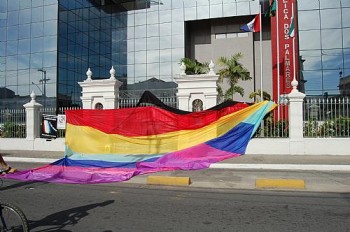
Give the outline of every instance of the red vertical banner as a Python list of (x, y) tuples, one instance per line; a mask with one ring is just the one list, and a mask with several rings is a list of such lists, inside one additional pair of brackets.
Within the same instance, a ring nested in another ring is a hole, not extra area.
[[(277, 11), (275, 17), (271, 17), (271, 38), (273, 74), (273, 100), (277, 102), (281, 94), (288, 94), (292, 89), (291, 83), (295, 73), (295, 77), (299, 82), (299, 59), (298, 44), (297, 11), (296, 0), (277, 0)], [(293, 38), (289, 36), (291, 21), (293, 15), (294, 15), (295, 35), (295, 46), (293, 46)], [(295, 59), (295, 66), (294, 68), (293, 59)], [(293, 7), (294, 9), (294, 14), (292, 11)], [(294, 7), (291, 6), (294, 4)]]

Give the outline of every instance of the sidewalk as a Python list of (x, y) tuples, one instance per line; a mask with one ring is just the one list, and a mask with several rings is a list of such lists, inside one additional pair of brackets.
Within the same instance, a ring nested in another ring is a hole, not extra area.
[[(300, 191), (333, 192), (345, 193), (350, 193), (350, 155), (346, 156), (338, 155), (321, 155), (317, 156), (313, 155), (251, 155), (247, 154), (242, 156), (226, 160), (219, 163), (212, 164), (209, 169), (190, 171), (176, 171), (156, 173), (151, 175), (159, 178), (161, 185), (165, 181), (166, 185), (174, 185), (173, 179), (169, 180), (168, 177), (187, 177), (190, 181), (189, 187), (219, 188), (228, 189), (293, 189)], [(63, 152), (31, 151), (17, 151), (0, 150), (0, 152), (7, 162), (36, 163), (50, 163), (63, 157)], [(148, 184), (149, 175), (137, 176), (128, 181), (119, 184)], [(300, 183), (304, 183), (304, 187), (300, 187)]]

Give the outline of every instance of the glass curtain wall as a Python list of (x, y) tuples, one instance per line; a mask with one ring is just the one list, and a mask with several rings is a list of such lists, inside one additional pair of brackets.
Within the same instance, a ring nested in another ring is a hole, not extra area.
[(122, 91), (130, 97), (139, 97), (145, 89), (154, 92), (162, 92), (163, 96), (175, 95), (176, 85), (173, 78), (179, 73), (179, 60), (185, 56), (185, 21), (198, 20), (213, 18), (229, 17), (239, 15), (250, 15), (258, 13), (258, 1), (200, 0), (192, 0), (180, 1), (176, 0), (102, 1), (81, 1), (59, 0), (59, 95), (60, 105), (80, 104), (80, 98), (81, 90), (76, 82), (86, 80), (85, 71), (90, 67), (93, 74), (93, 79), (108, 78), (112, 64), (116, 70), (117, 79), (123, 82)]
[(350, 76), (350, 0), (298, 0), (298, 16), (300, 53), (303, 64), (303, 76), (306, 81), (305, 85), (306, 95), (322, 95), (326, 96), (333, 95), (339, 95), (339, 81), (341, 77)]
[(45, 106), (55, 106), (56, 98), (56, 75), (57, 69), (56, 65), (57, 55), (57, 1), (51, 0), (40, 1), (22, 0), (0, 0), (0, 108), (22, 108), (24, 104), (30, 100), (29, 94), (34, 91), (37, 96), (37, 101), (41, 103)]

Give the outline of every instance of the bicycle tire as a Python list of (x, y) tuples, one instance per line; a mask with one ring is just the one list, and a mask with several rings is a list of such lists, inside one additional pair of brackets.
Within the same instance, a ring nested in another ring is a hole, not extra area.
[(2, 202), (0, 202), (0, 232), (29, 232), (29, 226), (28, 221), (25, 215), (21, 209), (14, 205), (10, 203)]

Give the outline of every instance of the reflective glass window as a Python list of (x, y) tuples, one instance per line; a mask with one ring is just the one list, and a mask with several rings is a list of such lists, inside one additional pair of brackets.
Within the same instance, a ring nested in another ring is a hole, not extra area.
[(16, 26), (12, 26), (7, 28), (7, 40), (17, 40), (18, 38), (18, 30), (19, 28), (17, 24)]
[(38, 37), (40, 38), (35, 38), (31, 39), (31, 52), (42, 52), (43, 50), (43, 42), (44, 42), (42, 37)]
[(0, 0), (0, 13), (8, 12), (7, 11), (7, 0)]
[(160, 29), (160, 36), (164, 36), (171, 35), (171, 23), (164, 23), (159, 25)]
[(151, 50), (158, 49), (159, 49), (159, 37), (150, 37), (152, 38), (147, 38), (147, 49)]
[(298, 23), (300, 30), (301, 30), (320, 29), (321, 25), (321, 22), (319, 18), (319, 11), (302, 11), (298, 13)]
[(27, 24), (23, 25), (19, 25), (19, 39), (30, 38), (30, 32), (31, 24)]
[[(343, 27), (348, 28), (350, 27), (350, 22), (349, 18), (350, 12), (350, 7), (348, 8), (343, 8), (342, 11), (342, 22), (341, 22)], [(350, 0), (349, 1), (350, 3)]]
[(298, 10), (304, 10), (319, 9), (320, 7), (319, 0), (308, 0), (306, 1), (298, 1)]
[(172, 12), (172, 19), (173, 23), (175, 21), (183, 21), (184, 19), (183, 10), (182, 8), (180, 9), (173, 9)]
[(159, 22), (158, 13), (158, 11), (154, 11), (152, 12), (148, 12), (147, 15), (147, 24), (155, 24)]
[(159, 62), (159, 50), (148, 50), (147, 53), (147, 63), (150, 63)]
[(164, 36), (160, 37), (160, 49), (169, 48), (171, 48), (171, 36)]
[(321, 9), (328, 8), (332, 8), (336, 7), (339, 8), (340, 6), (340, 1), (342, 0), (331, 0), (333, 1), (325, 0), (319, 0), (320, 2)]
[(16, 40), (14, 41), (7, 41), (7, 55), (13, 55), (17, 54), (18, 41)]
[(322, 73), (319, 70), (315, 71), (303, 71), (304, 78), (308, 81), (305, 83), (305, 87), (307, 91), (307, 94), (319, 94), (319, 91), (322, 90)]
[(151, 25), (147, 25), (147, 37), (150, 37), (159, 36), (159, 24), (155, 24)]
[(318, 30), (312, 30), (308, 31), (299, 31), (300, 47), (301, 50), (312, 49), (320, 49), (321, 47), (321, 42), (320, 31)]
[(24, 40), (19, 40), (18, 43), (18, 54), (25, 54), (30, 52), (30, 40), (28, 39), (22, 39)]
[(0, 56), (5, 56), (6, 54), (6, 42), (0, 42)]
[(43, 21), (43, 7), (35, 7), (37, 8), (32, 8), (32, 22), (38, 22)]
[(172, 61), (179, 62), (184, 56), (185, 58), (184, 52), (184, 48), (176, 48), (172, 49)]
[(143, 81), (144, 81), (146, 76), (146, 64), (139, 64), (135, 66), (135, 78), (140, 77), (141, 77), (143, 78), (138, 80)]
[(44, 55), (44, 61), (43, 66), (45, 67), (49, 67), (56, 66), (56, 64), (57, 52), (53, 51), (55, 52), (45, 52)]
[(171, 10), (165, 10), (164, 12), (163, 10), (159, 16), (159, 21), (160, 23), (171, 22)]
[[(43, 5), (44, 1), (47, 1), (45, 0), (34, 0), (36, 1), (32, 1), (32, 7), (44, 6)], [(71, 2), (76, 2), (74, 1), (68, 1)]]
[(17, 92), (17, 83), (18, 85), (17, 78), (17, 70), (15, 71), (7, 71), (6, 74), (6, 82), (7, 88), (12, 90), (16, 92)]
[(31, 7), (31, 2), (33, 1), (29, 0), (20, 0), (20, 9), (27, 9)]
[(13, 12), (8, 12), (7, 17), (7, 25), (9, 26), (18, 25), (19, 21), (18, 11), (11, 11)]
[(323, 85), (323, 89), (324, 89), (330, 94), (339, 94), (339, 86), (338, 88), (339, 82), (339, 69), (334, 69), (336, 70), (327, 70), (323, 72), (323, 79), (322, 77)]
[(147, 74), (148, 78), (157, 77), (159, 76), (159, 63), (148, 63), (147, 66)]
[(183, 47), (184, 45), (184, 36), (182, 35), (174, 35), (172, 38), (172, 47), (174, 48)]
[[(344, 28), (343, 31), (343, 46), (349, 48), (350, 48), (350, 28)], [(350, 50), (347, 52), (345, 53), (349, 53), (350, 55)]]
[(17, 64), (18, 58), (17, 60), (17, 55), (13, 55), (15, 56), (7, 56), (6, 65), (6, 70), (16, 70), (18, 69)]
[(44, 36), (52, 35), (56, 35), (57, 33), (57, 21), (53, 20), (49, 21), (45, 21), (44, 24)]
[(50, 51), (57, 50), (57, 37), (55, 36), (47, 36), (45, 37), (44, 38), (44, 51)]
[(19, 0), (9, 0), (7, 4), (7, 7), (8, 11), (20, 10), (19, 9)]
[(32, 38), (37, 37), (43, 36), (44, 29), (43, 26), (43, 22), (39, 22), (35, 23), (32, 23), (31, 26), (31, 36)]
[(147, 50), (146, 49), (146, 39), (144, 38), (140, 39), (135, 39), (135, 51)]
[(146, 26), (144, 25), (140, 26), (135, 26), (135, 38), (142, 38), (146, 37)]
[(58, 5), (54, 4), (55, 5), (48, 5), (44, 7), (44, 20), (52, 20), (57, 19)]
[(172, 34), (174, 35), (183, 34), (184, 32), (184, 22), (173, 22), (172, 25)]
[(161, 50), (160, 51), (160, 62), (167, 62), (172, 60), (171, 53), (171, 49), (163, 49)]
[[(30, 65), (30, 55), (28, 54), (24, 54), (26, 55), (18, 55), (18, 69), (29, 69)], [(25, 79), (29, 80), (26, 78), (25, 78)], [(24, 79), (23, 77), (22, 79)]]
[(136, 52), (135, 53), (135, 64), (147, 63), (146, 62), (146, 52), (144, 51), (138, 51)]
[(321, 10), (321, 22), (322, 28), (340, 28), (341, 26), (341, 13), (340, 9), (328, 9), (324, 10)]
[(172, 74), (172, 63), (170, 62), (162, 62), (160, 65), (160, 75), (165, 76), (171, 76)]
[(143, 25), (146, 24), (146, 13), (138, 13), (136, 14), (135, 15), (135, 26), (139, 25)]
[(303, 60), (305, 60), (303, 63), (303, 69), (306, 70), (317, 70), (322, 68), (322, 64), (320, 59), (321, 55), (321, 50), (310, 50), (306, 51), (301, 51), (300, 54)]
[(322, 30), (321, 32), (322, 38), (322, 47), (323, 49), (340, 48), (342, 47), (342, 40), (341, 29), (330, 29), (326, 30)]
[(0, 26), (0, 41), (6, 41), (7, 39), (7, 29), (5, 28), (1, 28)]
[(322, 67), (325, 69), (332, 69), (343, 66), (343, 54), (341, 49), (334, 49), (330, 50), (322, 50)]
[(19, 16), (19, 23), (22, 24), (30, 23), (31, 21), (31, 9), (23, 9), (25, 10), (21, 10)]

